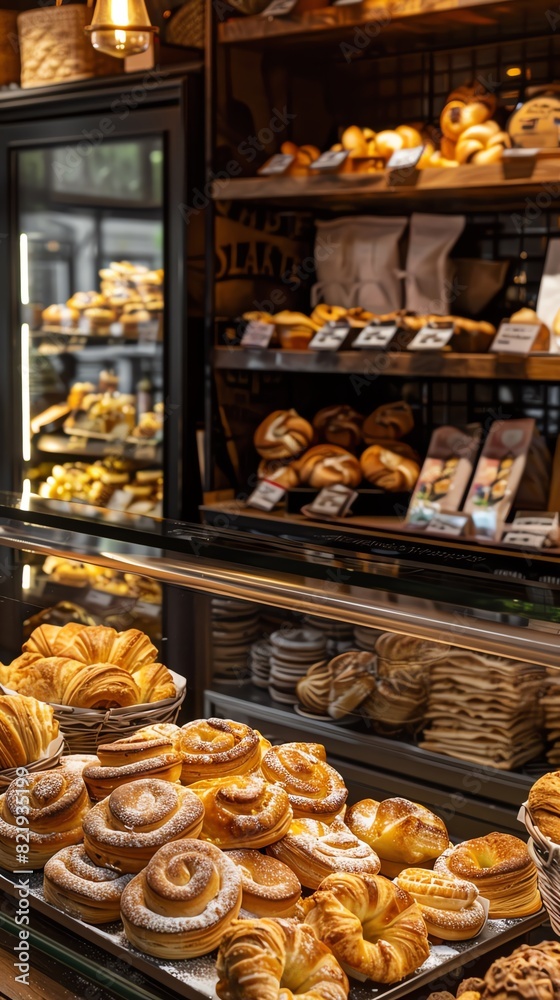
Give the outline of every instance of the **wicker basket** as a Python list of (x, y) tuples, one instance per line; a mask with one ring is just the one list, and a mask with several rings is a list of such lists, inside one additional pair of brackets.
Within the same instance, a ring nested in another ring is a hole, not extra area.
[(539, 888), (544, 905), (548, 913), (552, 927), (556, 935), (560, 935), (560, 845), (555, 844), (545, 837), (534, 823), (526, 802), (521, 807), (518, 818), (525, 826), (530, 836), (528, 843), (529, 853), (537, 868)]
[(20, 68), (19, 45), (17, 30), (17, 11), (0, 10), (0, 87), (13, 83), (19, 83), (20, 77)]
[[(47, 749), (44, 756), (38, 760), (25, 765), (25, 770), (30, 774), (34, 774), (38, 772), (51, 769), (57, 765), (63, 752), (64, 746), (64, 734), (60, 733), (51, 743)], [(14, 767), (0, 771), (0, 789), (4, 789), (8, 787), (13, 780), (18, 776), (18, 768)]]
[(99, 76), (116, 74), (123, 71), (122, 60), (109, 57), (94, 50), (83, 29), (91, 22), (93, 12), (91, 6), (73, 4), (60, 6), (62, 0), (57, 0), (57, 6), (28, 10), (18, 15), (17, 20), (21, 61), (21, 88), (36, 88)]

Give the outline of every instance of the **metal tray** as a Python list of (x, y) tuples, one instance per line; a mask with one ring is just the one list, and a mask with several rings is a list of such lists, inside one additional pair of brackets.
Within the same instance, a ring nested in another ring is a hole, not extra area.
[[(96, 927), (89, 925), (60, 911), (45, 901), (42, 889), (43, 873), (30, 873), (23, 876), (15, 876), (0, 869), (0, 890), (16, 897), (20, 877), (24, 883), (29, 877), (29, 898), (32, 908), (79, 936), (110, 953), (188, 1000), (216, 1000), (215, 985), (217, 980), (214, 954), (195, 959), (180, 961), (163, 961), (143, 954), (130, 945), (125, 936), (120, 922)], [(430, 957), (418, 971), (397, 984), (377, 986), (372, 982), (359, 983), (352, 979), (349, 1000), (396, 1000), (403, 997), (508, 942), (523, 935), (548, 920), (546, 911), (542, 910), (537, 914), (527, 918), (504, 920), (490, 920), (478, 938), (462, 942), (451, 942), (446, 945), (432, 946)]]

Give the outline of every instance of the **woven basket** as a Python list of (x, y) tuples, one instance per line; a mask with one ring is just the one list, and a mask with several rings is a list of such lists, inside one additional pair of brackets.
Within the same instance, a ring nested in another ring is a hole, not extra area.
[(545, 837), (535, 824), (526, 802), (521, 807), (518, 818), (525, 826), (530, 836), (528, 843), (528, 851), (537, 868), (539, 888), (544, 905), (548, 913), (552, 927), (556, 935), (560, 935), (560, 845), (555, 844)]
[(0, 10), (0, 87), (13, 83), (19, 83), (20, 77), (20, 68), (19, 45), (17, 30), (17, 11)]
[[(30, 774), (34, 774), (38, 772), (51, 769), (57, 765), (63, 752), (64, 746), (64, 734), (60, 733), (58, 737), (52, 741), (46, 751), (44, 756), (38, 760), (25, 765), (25, 770)], [(4, 789), (8, 787), (13, 780), (18, 776), (18, 768), (14, 767), (0, 771), (0, 789)]]
[(122, 60), (112, 58), (95, 51), (84, 32), (84, 27), (91, 22), (93, 11), (88, 0), (88, 6), (73, 4), (60, 6), (61, 0), (57, 0), (57, 6), (29, 10), (18, 15), (17, 20), (21, 61), (21, 88), (36, 88), (99, 76), (116, 74), (123, 71)]

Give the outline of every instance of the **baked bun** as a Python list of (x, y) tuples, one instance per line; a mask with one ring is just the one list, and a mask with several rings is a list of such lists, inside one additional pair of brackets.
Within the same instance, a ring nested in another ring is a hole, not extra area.
[(180, 729), (174, 740), (174, 745), (183, 762), (181, 780), (187, 785), (203, 779), (216, 778), (226, 775), (239, 775), (258, 770), (263, 753), (270, 745), (258, 732), (247, 725), (230, 720), (210, 718), (195, 720), (188, 723)]
[(378, 983), (394, 983), (400, 981), (424, 963), (430, 952), (426, 929), (420, 908), (408, 893), (383, 877), (372, 874), (359, 875), (337, 872), (324, 880), (311, 898), (305, 902), (306, 914), (305, 923), (311, 926), (319, 939), (329, 946), (340, 963), (351, 970)]
[(354, 834), (367, 843), (381, 858), (381, 873), (392, 878), (410, 865), (432, 867), (434, 860), (449, 846), (449, 836), (445, 825), (441, 819), (423, 806), (400, 797), (393, 797), (380, 802), (370, 799), (364, 799), (353, 805), (346, 813), (345, 821)]
[(96, 801), (103, 799), (119, 786), (140, 778), (156, 778), (177, 783), (181, 778), (182, 757), (174, 751), (172, 740), (164, 737), (147, 738), (137, 733), (132, 736), (117, 741), (111, 744), (99, 745), (97, 752), (98, 761), (86, 767), (82, 773), (91, 798)]
[(36, 699), (19, 695), (0, 696), (0, 770), (24, 766), (38, 760), (44, 756), (49, 745), (58, 735), (59, 728), (52, 707)]
[(204, 810), (199, 798), (187, 789), (172, 783), (153, 778), (137, 780), (118, 787), (105, 799), (90, 810), (83, 823), (84, 843), (87, 854), (96, 865), (111, 867), (122, 873), (135, 873), (140, 871), (163, 844), (184, 838), (198, 836), (202, 828)]
[[(59, 766), (50, 770), (27, 775), (22, 789), (21, 778), (16, 778), (0, 798), (0, 867), (14, 872), (25, 864), (30, 871), (42, 869), (48, 860), (63, 847), (79, 843), (82, 839), (82, 821), (92, 807), (79, 768)], [(23, 842), (21, 833), (22, 827), (18, 822), (26, 806), (25, 844), (30, 849), (24, 853), (17, 848)]]
[(120, 902), (123, 889), (133, 876), (129, 874), (121, 875), (113, 869), (97, 867), (86, 854), (83, 843), (62, 848), (45, 864), (43, 891), (45, 900), (58, 909), (86, 923), (95, 925), (116, 921), (120, 919)]
[(409, 433), (414, 428), (414, 417), (410, 407), (405, 401), (399, 401), (379, 407), (365, 419), (362, 430), (365, 442), (369, 444), (381, 441), (387, 442), (392, 439), (399, 439)]
[(410, 492), (416, 483), (420, 472), (420, 465), (413, 460), (402, 455), (391, 449), (391, 441), (386, 446), (379, 444), (372, 445), (363, 452), (360, 458), (360, 463), (364, 479), (372, 484), (389, 492)]
[(54, 304), (47, 307), (42, 313), (42, 320), (45, 325), (49, 325), (67, 327), (75, 327), (80, 317), (80, 313), (76, 308), (70, 307), (64, 304)]
[(294, 820), (286, 836), (267, 848), (267, 854), (287, 864), (296, 874), (302, 885), (315, 890), (327, 875), (336, 872), (370, 873), (375, 874), (379, 871), (380, 863), (378, 856), (369, 846), (353, 835), (341, 818), (337, 818), (329, 825), (321, 821), (304, 818)]
[(223, 849), (239, 847), (261, 849), (280, 839), (287, 833), (293, 818), (292, 810), (287, 793), (280, 785), (266, 781), (262, 776), (255, 774), (242, 775), (230, 775), (196, 782), (189, 787), (199, 798), (204, 808), (204, 820), (200, 838), (211, 842)]
[(395, 880), (396, 884), (410, 894), (420, 906), (429, 934), (442, 940), (466, 940), (478, 935), (486, 923), (486, 910), (478, 898), (478, 889), (472, 883), (449, 876), (420, 868), (410, 868), (402, 871)]
[(528, 797), (528, 805), (533, 821), (543, 835), (554, 843), (560, 844), (560, 772), (552, 772), (542, 776), (533, 784)]
[(318, 715), (326, 715), (328, 710), (332, 673), (329, 660), (322, 660), (312, 665), (308, 670), (305, 676), (297, 682), (296, 691), (299, 701), (308, 712)]
[(268, 461), (263, 459), (259, 464), (257, 471), (258, 478), (270, 480), (287, 489), (291, 489), (298, 486), (300, 481), (298, 472), (296, 462), (283, 462), (279, 460)]
[(319, 441), (333, 444), (355, 453), (362, 440), (361, 429), (364, 417), (350, 406), (342, 405), (340, 406), (330, 406), (318, 411), (313, 420), (313, 425)]
[(297, 469), (301, 482), (316, 489), (339, 484), (354, 488), (362, 482), (362, 474), (359, 461), (354, 455), (342, 448), (332, 444), (324, 444), (312, 447), (297, 461)]
[(315, 307), (310, 317), (312, 322), (320, 328), (327, 323), (340, 321), (346, 318), (348, 314), (348, 310), (343, 307), (335, 306), (321, 303)]
[(261, 457), (267, 460), (288, 459), (296, 458), (310, 446), (313, 438), (313, 428), (306, 420), (299, 416), (295, 409), (274, 411), (261, 423), (255, 432), (254, 437), (255, 447)]
[(494, 832), (482, 837), (473, 839), (450, 848), (435, 862), (434, 871), (455, 876), (473, 882), (490, 905), (489, 914), (490, 919), (513, 918), (525, 916), (538, 912), (542, 905), (537, 883), (537, 870), (523, 841), (509, 834)]
[(317, 939), (311, 928), (291, 921), (263, 919), (259, 920), (237, 920), (226, 930), (219, 949), (217, 959), (218, 983), (215, 990), (220, 1000), (261, 1000), (279, 998), (292, 1000), (347, 1000), (349, 989), (347, 977), (330, 950)]
[(510, 318), (510, 322), (514, 323), (535, 324), (539, 324), (539, 330), (535, 341), (532, 347), (532, 351), (548, 351), (550, 347), (550, 330), (545, 324), (541, 322), (537, 314), (534, 310), (527, 308), (523, 308), (514, 313)]
[(329, 666), (332, 677), (328, 701), (328, 713), (333, 719), (338, 720), (353, 712), (375, 688), (375, 658), (371, 653), (357, 650), (351, 650), (338, 655), (331, 660)]
[(121, 912), (126, 938), (140, 951), (162, 959), (185, 959), (206, 955), (218, 946), (226, 929), (239, 913), (242, 895), (242, 880), (240, 870), (225, 854), (212, 844), (192, 839), (182, 839), (161, 847), (141, 872), (124, 889), (121, 901)]
[(242, 906), (243, 910), (257, 917), (290, 917), (295, 915), (297, 905), (301, 897), (301, 884), (292, 870), (284, 863), (272, 857), (264, 855), (257, 850), (227, 850), (227, 855), (241, 870), (243, 891)]
[(327, 763), (324, 748), (318, 744), (296, 743), (288, 743), (273, 747), (264, 754), (261, 765), (263, 774), (267, 781), (279, 783), (288, 794), (294, 817), (307, 817), (321, 819), (327, 823), (332, 822), (344, 806), (348, 793), (341, 775)]

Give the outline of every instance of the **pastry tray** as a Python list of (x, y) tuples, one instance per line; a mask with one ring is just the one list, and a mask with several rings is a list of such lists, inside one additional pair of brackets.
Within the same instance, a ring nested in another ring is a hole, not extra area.
[[(94, 927), (64, 913), (45, 901), (42, 889), (43, 873), (27, 873), (17, 876), (0, 869), (0, 890), (17, 898), (19, 879), (26, 883), (29, 878), (29, 898), (31, 907), (73, 933), (115, 956), (188, 1000), (216, 1000), (215, 985), (217, 980), (214, 954), (194, 959), (178, 961), (156, 959), (141, 953), (127, 942), (120, 922)], [(489, 920), (479, 937), (468, 941), (432, 946), (430, 957), (418, 971), (399, 983), (390, 985), (377, 985), (371, 982), (359, 983), (352, 979), (349, 1000), (396, 1000), (424, 987), (461, 966), (472, 963), (475, 959), (524, 934), (548, 920), (546, 911), (542, 910), (533, 916), (517, 919)]]

